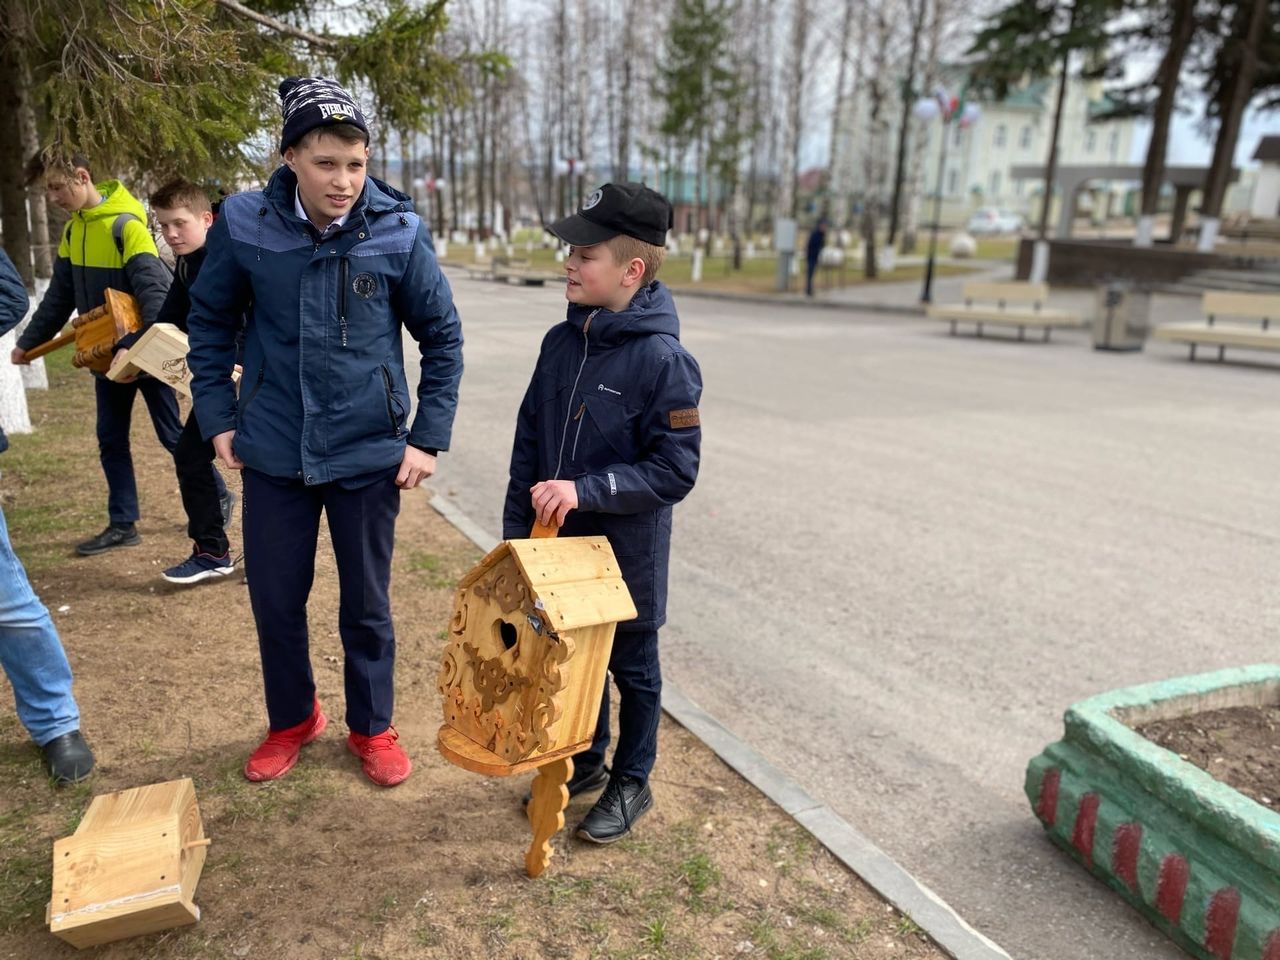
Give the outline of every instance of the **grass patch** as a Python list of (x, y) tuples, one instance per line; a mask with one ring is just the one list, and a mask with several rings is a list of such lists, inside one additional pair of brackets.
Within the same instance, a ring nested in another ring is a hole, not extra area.
[(322, 771), (313, 765), (298, 764), (287, 777), (263, 783), (250, 783), (243, 775), (243, 761), (237, 758), (226, 763), (215, 782), (199, 786), (204, 795), (216, 802), (209, 805), (217, 809), (216, 822), (232, 827), (244, 820), (255, 821), (280, 820), (294, 824), (312, 808), (316, 800), (330, 792), (322, 778)]

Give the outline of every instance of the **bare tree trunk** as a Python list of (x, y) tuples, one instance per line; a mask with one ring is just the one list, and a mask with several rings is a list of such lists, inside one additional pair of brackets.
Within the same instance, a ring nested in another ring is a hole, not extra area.
[[(856, 226), (852, 221), (852, 196), (857, 157), (853, 141), (858, 132), (858, 119), (861, 113), (864, 66), (867, 46), (867, 22), (869, 7), (867, 0), (860, 2), (857, 32), (858, 38), (857, 52), (852, 65), (852, 85), (848, 99), (850, 111), (846, 120), (845, 135), (846, 143), (841, 150), (842, 164), (838, 172), (837, 186), (833, 193), (833, 204), (838, 224), (850, 227)], [(841, 57), (848, 57), (847, 48), (841, 51)]]
[(882, 6), (877, 13), (877, 21), (873, 67), (867, 86), (867, 95), (870, 106), (868, 143), (864, 157), (866, 188), (861, 221), (861, 231), (864, 241), (864, 276), (873, 280), (878, 274), (877, 246), (876, 237), (878, 215), (884, 189), (885, 167), (885, 151), (888, 128), (885, 112), (888, 50), (892, 27), (885, 10)]
[(632, 19), (636, 11), (634, 0), (627, 0), (623, 8), (623, 43), (619, 97), (620, 103), (617, 130), (617, 156), (615, 164), (614, 177), (619, 180), (629, 179), (630, 169), (633, 79), (634, 60), (636, 55), (635, 44), (636, 33), (632, 26)]
[[(925, 171), (924, 166), (927, 144), (925, 138), (917, 137), (911, 153), (906, 185), (907, 193), (904, 209), (901, 251), (904, 255), (914, 253), (917, 245), (917, 234)], [(922, 81), (922, 90), (926, 96), (935, 88), (938, 80), (938, 66), (943, 24), (948, 13), (947, 0), (935, 0)]]
[(1175, 106), (1182, 64), (1195, 31), (1194, 0), (1170, 0), (1173, 8), (1169, 42), (1160, 64), (1155, 80), (1158, 94), (1152, 118), (1152, 131), (1143, 171), (1141, 210), (1134, 245), (1140, 247), (1150, 247), (1153, 241), (1153, 225), (1165, 172), (1168, 140), (1173, 110)]
[(1243, 116), (1253, 92), (1253, 86), (1258, 67), (1258, 51), (1266, 16), (1267, 0), (1250, 0), (1249, 17), (1244, 37), (1226, 41), (1238, 44), (1239, 55), (1232, 87), (1220, 113), (1220, 123), (1213, 156), (1205, 184), (1201, 208), (1201, 226), (1196, 249), (1203, 252), (1212, 251), (1216, 243), (1222, 209)]
[(839, 156), (842, 143), (841, 133), (844, 121), (845, 105), (844, 97), (848, 67), (847, 49), (852, 28), (855, 0), (845, 0), (842, 18), (839, 45), (837, 50), (838, 66), (834, 105), (829, 136), (827, 184), (833, 191), (837, 180), (840, 160)]
[[(50, 278), (57, 245), (51, 244), (50, 237), (46, 196), (41, 183), (35, 183), (28, 188), (29, 223), (35, 278)], [(40, 148), (35, 112), (31, 97), (32, 79), (29, 64), (24, 53), (20, 49), (17, 54), (22, 83), (15, 89), (14, 101), (19, 124), (21, 146), (24, 162), (35, 156)]]
[[(1047, 277), (1049, 247), (1047, 233), (1058, 164), (1058, 146), (1070, 67), (1070, 51), (1063, 54), (1057, 88), (1048, 155), (1045, 167), (1043, 196), (1029, 280), (1042, 283)], [(1071, 11), (1069, 29), (1074, 28), (1077, 14), (1077, 4), (1073, 4)], [(1063, 196), (1062, 203), (1069, 204), (1070, 198)]]
[(588, 112), (587, 103), (589, 68), (589, 52), (592, 48), (589, 30), (589, 17), (588, 0), (579, 0), (578, 7), (578, 48), (576, 52), (577, 72), (577, 132), (576, 157), (579, 162), (576, 180), (576, 197), (573, 205), (576, 210), (585, 199), (585, 163), (587, 156), (587, 128)]
[(926, 12), (926, 0), (916, 0), (915, 14), (912, 18), (910, 48), (901, 100), (901, 113), (895, 166), (893, 192), (890, 204), (887, 244), (892, 246), (897, 238), (903, 182), (905, 171), (907, 146), (913, 114), (912, 109), (915, 92), (914, 88), (917, 55)]
[[(25, 186), (25, 160), (19, 111), (8, 109), (0, 111), (0, 228), (3, 232), (6, 251), (29, 290), (34, 290), (35, 276)], [(0, 90), (17, 91), (22, 99), (29, 100), (29, 92), (23, 87), (23, 74), (18, 56), (19, 44), (7, 35), (9, 31), (0, 27)], [(5, 3), (4, 8), (6, 23), (14, 23), (15, 4)]]
[(808, 0), (795, 0), (791, 37), (787, 98), (787, 109), (781, 167), (776, 205), (777, 215), (794, 219), (798, 212), (798, 170), (802, 131), (802, 103), (807, 64), (806, 59), (810, 16)]
[(758, 181), (758, 168), (761, 151), (758, 146), (765, 128), (763, 121), (763, 94), (768, 74), (763, 67), (762, 42), (766, 27), (761, 0), (752, 0), (749, 22), (751, 31), (750, 61), (751, 65), (751, 104), (749, 113), (751, 128), (751, 146), (747, 172), (745, 228), (749, 235), (755, 230)]

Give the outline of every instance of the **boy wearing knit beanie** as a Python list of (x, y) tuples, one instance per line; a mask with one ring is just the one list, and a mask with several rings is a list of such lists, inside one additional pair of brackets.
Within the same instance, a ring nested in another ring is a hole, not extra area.
[[(413, 488), (434, 472), (437, 453), (448, 448), (462, 367), (460, 323), (427, 230), (406, 195), (367, 175), (368, 125), (354, 98), (331, 79), (290, 77), (281, 83), (283, 161), (264, 190), (228, 196), (209, 235), (207, 260), (191, 292), (189, 364), (197, 422), (226, 467), (243, 470), (245, 565), (262, 661), (270, 732), (246, 762), (245, 776), (254, 781), (275, 779), (294, 767), (302, 746), (318, 737), (328, 723), (318, 701), (309, 657), (306, 604), (313, 578), (320, 515), (326, 516), (338, 569), (348, 744), (372, 782), (389, 787), (405, 780), (412, 766), (392, 725), (395, 644), (388, 593), (395, 520), (402, 490)], [(418, 343), (421, 372), (413, 418), (404, 367), (402, 329)], [(237, 317), (248, 308), (240, 397), (229, 376), (235, 358)]]

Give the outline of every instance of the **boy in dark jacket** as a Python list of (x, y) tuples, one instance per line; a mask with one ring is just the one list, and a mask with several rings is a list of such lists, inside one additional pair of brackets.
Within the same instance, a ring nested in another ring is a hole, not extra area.
[[(369, 779), (389, 787), (408, 777), (411, 765), (392, 726), (394, 641), (388, 593), (394, 529), (402, 489), (411, 489), (434, 472), (436, 454), (449, 444), (462, 366), (460, 323), (426, 228), (407, 197), (366, 174), (369, 129), (349, 93), (326, 78), (287, 78), (280, 86), (284, 123), (280, 148), (284, 161), (264, 190), (227, 197), (209, 234), (207, 258), (191, 293), (189, 364), (197, 422), (225, 466), (243, 470), (245, 560), (263, 667), (270, 733), (245, 764), (245, 776), (254, 781), (275, 779), (293, 767), (303, 745), (319, 736), (327, 722), (316, 697), (308, 650), (307, 612), (321, 512), (327, 519), (338, 569), (349, 750), (358, 756)], [(418, 342), (421, 354), (418, 407), (412, 423), (403, 356), (403, 329)], [(248, 309), (240, 399), (231, 380), (240, 317)]]
[(607, 684), (592, 746), (577, 757), (569, 795), (604, 787), (604, 793), (577, 828), (578, 837), (601, 844), (619, 840), (653, 804), (647, 780), (655, 762), (661, 686), (656, 632), (665, 621), (672, 507), (692, 490), (699, 465), (701, 375), (697, 363), (679, 342), (679, 323), (669, 290), (654, 277), (662, 262), (672, 211), (666, 198), (637, 183), (605, 184), (587, 199), (580, 212), (547, 228), (572, 248), (566, 263), (568, 316), (545, 336), (534, 374), (519, 411), (504, 516), (504, 539), (528, 537), (534, 520), (559, 525), (564, 536), (604, 535), (609, 539), (639, 614), (617, 628), (609, 668), (619, 692), (620, 730), (610, 771), (603, 761), (610, 738)]
[[(12, 363), (25, 364), (25, 352), (55, 336), (73, 312), (83, 314), (103, 304), (107, 287), (135, 296), (145, 323), (155, 322), (170, 283), (170, 272), (160, 260), (141, 205), (117, 179), (93, 183), (87, 159), (77, 155), (67, 162), (58, 161), (46, 167), (45, 186), (50, 201), (71, 215), (60, 242), (49, 287), (11, 355)], [(139, 518), (139, 506), (130, 445), (130, 427), (134, 401), (139, 393), (145, 401), (159, 441), (172, 454), (182, 427), (173, 388), (146, 376), (129, 383), (115, 383), (94, 372), (100, 459), (108, 487), (108, 525), (100, 534), (77, 545), (77, 553), (87, 556), (142, 542), (135, 525)]]
[[(188, 518), (188, 534), (194, 546), (188, 559), (163, 571), (162, 576), (172, 583), (191, 584), (232, 574), (235, 569), (226, 532), (237, 500), (213, 465), (214, 446), (202, 437), (196, 417), (191, 413), (184, 425), (173, 453), (180, 495)], [(150, 196), (150, 205), (165, 240), (175, 256), (174, 278), (156, 322), (169, 323), (188, 333), (189, 293), (205, 260), (207, 233), (213, 222), (212, 204), (201, 188), (183, 178), (164, 185)], [(139, 331), (119, 341), (115, 363), (127, 362), (124, 350), (135, 342), (144, 331)]]

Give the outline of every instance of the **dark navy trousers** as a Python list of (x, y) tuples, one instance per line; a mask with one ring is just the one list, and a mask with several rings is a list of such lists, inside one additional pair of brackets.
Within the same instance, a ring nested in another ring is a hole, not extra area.
[(345, 655), (344, 674), (347, 724), (351, 731), (368, 737), (387, 730), (393, 715), (395, 643), (390, 609), (389, 590), (395, 523), (400, 503), (400, 490), (394, 483), (398, 465), (364, 485), (348, 489), (341, 481), (307, 487), (301, 480), (274, 478), (245, 467), (243, 474), (243, 531), (245, 563), (252, 609), (257, 626), (270, 728), (277, 731), (301, 724), (311, 715), (315, 689), (309, 654), (307, 602), (314, 577), (315, 557), (321, 512), (326, 515), (337, 565), (340, 591), (339, 630)]
[(142, 394), (160, 443), (172, 454), (176, 448), (182, 426), (174, 389), (158, 379), (143, 377), (129, 383), (117, 383), (95, 375), (94, 379), (97, 411), (96, 428), (101, 463), (108, 486), (108, 516), (111, 524), (121, 526), (137, 523), (139, 516), (139, 504), (130, 444), (130, 432), (132, 413), (136, 396)]
[[(627, 775), (646, 782), (656, 761), (658, 725), (661, 713), (661, 674), (658, 653), (658, 634), (657, 630), (632, 632), (619, 630), (615, 635), (608, 668), (619, 693), (619, 730), (611, 768), (613, 776)], [(611, 739), (609, 683), (606, 679), (595, 736), (590, 747), (573, 759), (578, 769), (597, 767), (604, 763), (605, 753)]]

